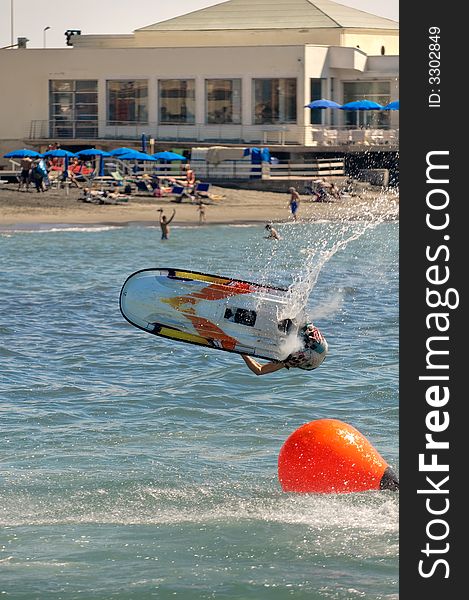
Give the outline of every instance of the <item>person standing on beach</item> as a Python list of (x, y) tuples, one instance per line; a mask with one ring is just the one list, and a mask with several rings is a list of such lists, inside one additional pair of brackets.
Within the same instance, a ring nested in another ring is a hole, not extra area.
[(163, 214), (163, 209), (158, 209), (159, 213), (160, 211), (160, 216), (159, 221), (161, 229), (162, 234), (161, 237), (162, 240), (166, 240), (169, 238), (169, 234), (170, 230), (169, 225), (173, 219), (175, 215), (175, 209), (173, 209), (173, 213), (169, 219)]
[(199, 225), (203, 225), (201, 224), (205, 223), (205, 205), (201, 200), (198, 202), (198, 206), (197, 209), (199, 212)]
[(38, 193), (46, 191), (44, 180), (44, 170), (38, 159), (33, 165), (31, 171), (31, 177), (35, 185), (36, 189)]
[(29, 187), (31, 180), (32, 159), (26, 156), (20, 160), (21, 170), (19, 182), (18, 191), (24, 186), (27, 192), (29, 191)]
[(300, 201), (300, 197), (298, 192), (295, 187), (290, 187), (289, 190), (290, 195), (290, 199), (289, 204), (293, 219), (296, 221), (297, 219), (297, 212), (299, 205)]

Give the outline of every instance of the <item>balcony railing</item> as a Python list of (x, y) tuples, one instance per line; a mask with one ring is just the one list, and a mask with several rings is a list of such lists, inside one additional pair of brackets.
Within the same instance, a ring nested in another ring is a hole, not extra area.
[(398, 148), (399, 143), (399, 129), (379, 128), (328, 127), (313, 127), (310, 130), (312, 146), (386, 146)]
[(397, 148), (399, 141), (399, 129), (366, 129), (307, 125), (303, 126), (294, 124), (284, 125), (251, 125), (223, 124), (217, 125), (196, 123), (191, 125), (181, 124), (139, 123), (77, 120), (71, 121), (32, 120), (27, 135), (31, 141), (44, 140), (58, 141), (71, 140), (103, 140), (140, 140), (143, 134), (156, 141), (195, 143), (199, 142), (218, 144), (226, 143), (237, 144), (241, 143), (269, 145), (296, 145), (317, 147), (368, 146), (383, 146)]

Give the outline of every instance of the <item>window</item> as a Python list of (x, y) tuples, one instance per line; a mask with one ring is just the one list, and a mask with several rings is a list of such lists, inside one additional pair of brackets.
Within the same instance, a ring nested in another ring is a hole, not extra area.
[(56, 138), (83, 138), (96, 137), (98, 133), (98, 103), (97, 80), (49, 80), (49, 104), (50, 136)]
[(209, 124), (224, 124), (233, 123), (237, 124), (241, 123), (241, 79), (211, 79), (206, 81), (206, 122)]
[[(311, 78), (310, 81), (310, 101), (319, 100), (323, 98), (322, 88), (323, 86), (323, 79), (315, 79)], [(322, 124), (324, 115), (324, 109), (310, 109), (311, 115), (311, 124)]]
[[(390, 81), (362, 81), (360, 82), (344, 82), (344, 104), (353, 101), (364, 99), (374, 101), (384, 106), (390, 102)], [(365, 111), (342, 111), (344, 114), (344, 124), (348, 126), (354, 126), (378, 128), (384, 128), (389, 127), (389, 111), (373, 110)]]
[(160, 123), (173, 123), (182, 124), (195, 122), (195, 80), (191, 79), (187, 80), (182, 80), (173, 79), (169, 80), (159, 80), (159, 119)]
[(148, 122), (148, 110), (147, 106), (148, 94), (148, 85), (147, 80), (109, 80), (107, 83), (107, 121), (108, 125), (123, 125)]
[(297, 84), (296, 79), (290, 78), (286, 79), (254, 79), (254, 124), (296, 123), (297, 117), (296, 105), (297, 103)]

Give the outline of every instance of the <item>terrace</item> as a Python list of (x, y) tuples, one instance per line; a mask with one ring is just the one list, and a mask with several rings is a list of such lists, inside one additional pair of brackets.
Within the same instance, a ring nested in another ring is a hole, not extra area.
[(213, 125), (202, 123), (197, 123), (190, 125), (169, 125), (150, 122), (146, 123), (124, 122), (115, 123), (97, 120), (89, 121), (80, 120), (72, 121), (32, 120), (25, 136), (27, 142), (34, 145), (48, 144), (52, 141), (66, 142), (70, 146), (93, 146), (99, 144), (104, 147), (108, 144), (116, 141), (139, 142), (144, 134), (151, 143), (183, 145), (269, 145), (269, 147), (287, 147), (301, 152), (311, 150), (328, 152), (343, 151), (351, 152), (374, 151), (397, 151), (399, 144), (399, 128), (389, 128), (341, 126), (302, 125), (247, 125), (225, 124)]

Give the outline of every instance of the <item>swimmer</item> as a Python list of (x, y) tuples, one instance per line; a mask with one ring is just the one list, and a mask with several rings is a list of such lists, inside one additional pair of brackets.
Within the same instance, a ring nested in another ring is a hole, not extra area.
[(267, 224), (265, 227), (266, 231), (267, 229), (268, 235), (264, 238), (267, 239), (271, 239), (280, 240), (281, 238), (276, 230), (276, 229), (273, 228), (271, 224)]
[(298, 368), (309, 371), (318, 368), (322, 363), (326, 357), (328, 350), (328, 343), (317, 327), (316, 328), (313, 323), (308, 323), (299, 331), (304, 345), (300, 350), (292, 353), (283, 361), (272, 361), (262, 365), (250, 356), (243, 354), (241, 355), (249, 369), (256, 375), (261, 375), (271, 373), (279, 370), (283, 368)]
[(160, 222), (161, 232), (162, 232), (161, 239), (166, 241), (169, 237), (169, 230), (170, 232), (169, 224), (173, 220), (176, 211), (173, 208), (173, 212), (169, 220), (163, 213), (163, 209), (158, 209), (160, 213), (159, 224)]

